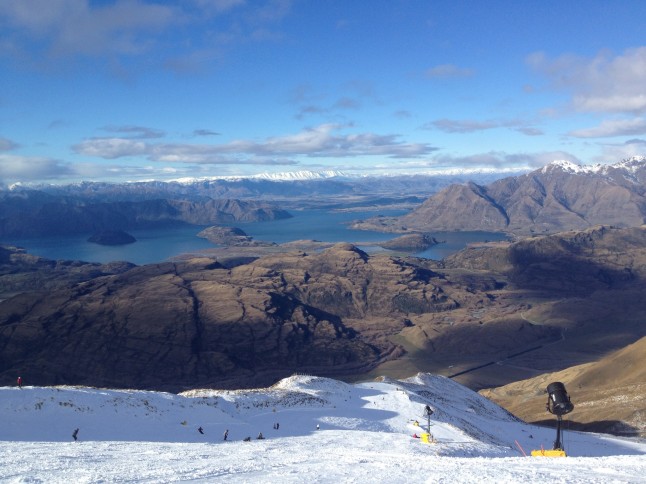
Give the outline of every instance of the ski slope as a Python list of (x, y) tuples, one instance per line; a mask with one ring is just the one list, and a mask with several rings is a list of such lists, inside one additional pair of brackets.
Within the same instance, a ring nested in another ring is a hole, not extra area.
[[(171, 481), (284, 482), (546, 482), (646, 482), (646, 441), (596, 434), (565, 431), (563, 442), (569, 457), (557, 459), (524, 457), (522, 451), (552, 446), (556, 431), (525, 424), (488, 400), (449, 379), (425, 373), (406, 380), (389, 380), (351, 384), (319, 377), (295, 376), (282, 380), (271, 388), (233, 391), (195, 390), (178, 395), (158, 392), (71, 387), (0, 387), (0, 482), (167, 482)], [(421, 434), (426, 426), (424, 409), (427, 404), (434, 410), (430, 430), (438, 443), (426, 444), (411, 436)], [(78, 427), (78, 442), (73, 441), (71, 432)], [(228, 429), (228, 441), (223, 441), (223, 433)], [(255, 439), (261, 431), (265, 439)]]

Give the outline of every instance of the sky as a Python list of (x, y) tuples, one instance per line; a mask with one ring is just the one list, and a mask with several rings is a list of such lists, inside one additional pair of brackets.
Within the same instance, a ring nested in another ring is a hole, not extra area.
[(557, 159), (583, 164), (614, 163), (646, 152), (646, 45), (643, 32), (646, 4), (641, 0), (586, 0), (526, 2), (511, 0), (325, 0), (186, 0), (177, 2), (145, 0), (0, 0), (0, 184), (49, 182), (162, 180), (291, 172), (337, 170), (354, 174), (409, 174), (455, 170), (517, 171), (537, 168)]

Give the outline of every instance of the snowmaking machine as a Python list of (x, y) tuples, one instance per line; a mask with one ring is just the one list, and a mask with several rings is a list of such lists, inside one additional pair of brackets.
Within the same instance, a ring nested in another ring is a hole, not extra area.
[(567, 392), (563, 383), (559, 382), (553, 382), (547, 386), (546, 391), (548, 395), (548, 399), (546, 405), (546, 410), (557, 417), (556, 437), (552, 450), (547, 450), (543, 449), (537, 450), (532, 450), (531, 455), (535, 457), (567, 457), (561, 441), (562, 429), (562, 416), (571, 412), (574, 407)]
[(429, 405), (426, 404), (424, 414), (427, 418), (427, 423), (426, 432), (421, 434), (421, 441), (428, 444), (436, 443), (436, 441), (430, 430), (430, 422), (431, 416), (434, 412)]

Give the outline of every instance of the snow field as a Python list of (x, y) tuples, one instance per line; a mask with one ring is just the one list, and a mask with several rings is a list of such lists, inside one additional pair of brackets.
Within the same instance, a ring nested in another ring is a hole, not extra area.
[[(0, 388), (0, 482), (166, 482), (190, 480), (209, 482), (224, 480), (231, 482), (539, 482), (646, 482), (646, 442), (597, 434), (565, 432), (564, 441), (569, 457), (558, 459), (524, 457), (515, 443), (516, 439), (527, 453), (539, 447), (551, 448), (556, 431), (525, 424), (483, 397), (444, 377), (422, 374), (406, 380), (384, 380), (351, 385), (330, 379), (304, 376), (292, 376), (267, 389), (237, 390), (194, 390), (178, 395), (156, 392), (69, 387), (46, 387)], [(439, 443), (425, 444), (411, 436), (425, 431), (424, 406), (432, 406), (431, 431)], [(72, 442), (73, 429), (79, 428), (79, 442)], [(229, 441), (223, 442), (222, 433), (229, 429)], [(266, 439), (255, 439), (260, 431)]]

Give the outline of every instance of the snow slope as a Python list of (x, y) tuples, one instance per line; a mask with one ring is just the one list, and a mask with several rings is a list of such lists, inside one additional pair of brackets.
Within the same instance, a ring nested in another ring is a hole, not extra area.
[[(195, 390), (176, 395), (167, 393), (70, 387), (46, 387), (0, 388), (0, 482), (63, 482), (130, 481), (163, 482), (179, 480), (251, 482), (407, 482), (412, 480), (434, 482), (504, 482), (557, 480), (571, 482), (643, 482), (646, 475), (646, 441), (567, 431), (563, 437), (568, 459), (524, 458), (515, 441), (528, 453), (531, 449), (552, 446), (555, 430), (527, 425), (483, 397), (446, 378), (423, 373), (406, 380), (385, 380), (351, 385), (331, 379), (305, 376), (292, 376), (267, 389), (241, 390)], [(426, 420), (423, 414), (426, 404), (434, 410), (430, 428), (438, 443), (428, 445), (411, 436), (422, 433)], [(73, 429), (79, 428), (79, 442), (72, 442)], [(227, 428), (230, 436), (226, 443), (221, 436)], [(255, 439), (260, 431), (266, 439)]]

